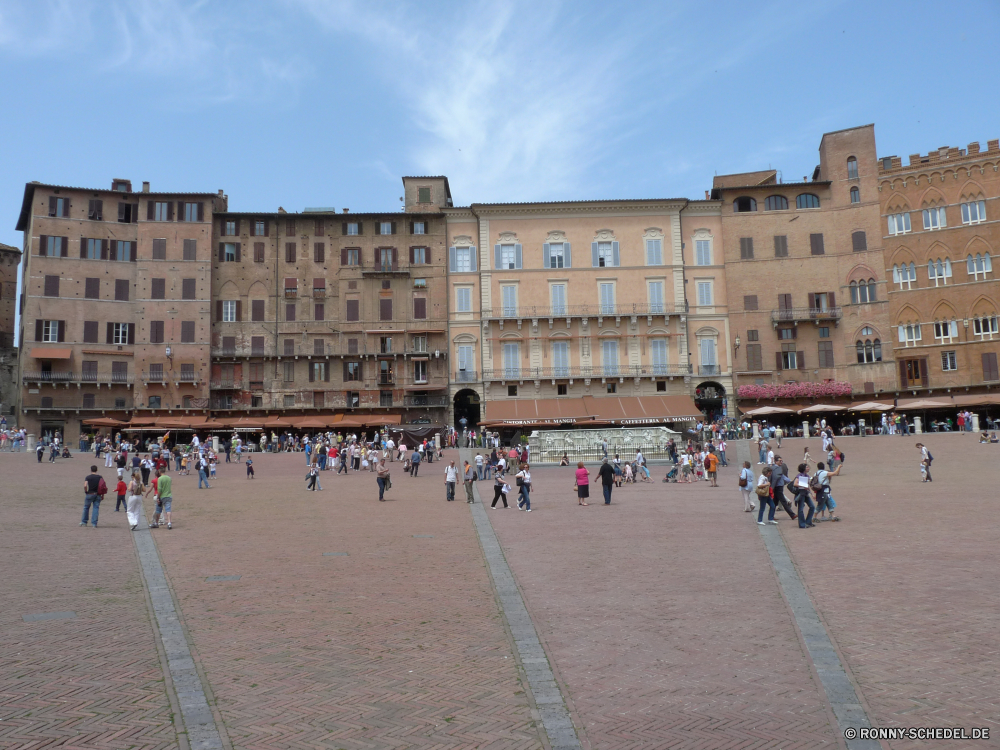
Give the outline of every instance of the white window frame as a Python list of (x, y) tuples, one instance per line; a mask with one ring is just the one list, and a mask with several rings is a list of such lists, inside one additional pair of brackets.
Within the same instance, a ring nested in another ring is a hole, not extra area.
[(695, 265), (702, 266), (708, 266), (712, 265), (712, 252), (711, 241), (706, 239), (695, 240)]
[(224, 243), (224, 254), (225, 262), (236, 262), (236, 243)]
[(513, 270), (518, 268), (517, 261), (516, 243), (504, 243), (500, 245), (501, 251), (501, 269), (506, 270)]
[(570, 371), (570, 350), (568, 341), (562, 341), (556, 340), (551, 342), (552, 350), (552, 367), (554, 377), (569, 377)]
[(518, 293), (516, 284), (501, 285), (502, 316), (506, 318), (518, 317)]
[(665, 282), (662, 280), (651, 280), (647, 282), (647, 291), (649, 303), (649, 310), (650, 314), (665, 314)]
[(413, 225), (413, 235), (426, 235), (426, 222), (420, 221), (415, 221)]
[(939, 259), (933, 259), (928, 262), (928, 272), (929, 280), (933, 282), (935, 287), (947, 285), (948, 279), (952, 277), (952, 267), (949, 258)]
[(416, 384), (426, 384), (428, 381), (428, 360), (416, 359), (413, 362), (413, 382)]
[(566, 287), (566, 283), (552, 283), (550, 286), (550, 301), (551, 313), (553, 316), (566, 315), (568, 314)]
[(949, 372), (958, 370), (956, 351), (952, 350), (950, 351), (942, 351), (941, 353), (942, 371)]
[(696, 280), (697, 304), (700, 307), (710, 307), (714, 305), (714, 282), (711, 280)]
[[(621, 373), (619, 343), (617, 339), (603, 339), (601, 343), (601, 359), (602, 375), (605, 377), (619, 377)], [(609, 356), (613, 351), (613, 357)], [(613, 359), (613, 362), (609, 361)]]
[(236, 312), (237, 302), (233, 300), (224, 300), (222, 303), (223, 314), (222, 318), (222, 322), (236, 322)]
[(473, 286), (455, 286), (456, 296), (456, 312), (461, 313), (472, 313), (472, 298)]
[(646, 264), (650, 266), (656, 266), (663, 265), (663, 243), (662, 239), (656, 238), (649, 238), (645, 240), (646, 254)]
[(427, 247), (414, 247), (413, 250), (414, 259), (413, 261), (414, 265), (419, 265), (426, 264), (427, 251)]
[(502, 354), (503, 358), (503, 375), (505, 379), (519, 379), (521, 375), (521, 367), (520, 342), (503, 342)]
[(154, 221), (163, 222), (168, 221), (169, 202), (158, 202), (154, 202)]
[(933, 325), (934, 335), (936, 342), (944, 344), (950, 343), (958, 337), (958, 326), (957, 321), (953, 320), (949, 321), (935, 321)]
[(599, 315), (615, 315), (617, 310), (616, 301), (616, 284), (613, 282), (598, 282), (598, 291)]
[(983, 340), (992, 340), (1000, 331), (998, 331), (998, 318), (996, 315), (988, 316), (976, 317), (972, 319), (973, 335)]
[(898, 326), (898, 342), (906, 347), (915, 347), (922, 339), (921, 326), (918, 322), (917, 324), (904, 324)]
[(988, 252), (984, 254), (977, 253), (974, 258), (970, 253), (967, 257), (967, 271), (968, 275), (973, 277), (974, 281), (981, 278), (986, 279), (988, 274), (992, 271), (991, 255)]
[(112, 343), (116, 345), (124, 345), (128, 343), (128, 323), (112, 323)]
[(359, 233), (359, 222), (347, 222), (347, 236), (357, 236)]
[(457, 246), (455, 258), (455, 273), (471, 272), (472, 246)]
[(413, 351), (419, 353), (427, 353), (427, 335), (418, 335), (413, 337), (412, 344)]
[(961, 205), (962, 224), (975, 224), (985, 222), (986, 220), (985, 200), (979, 200), (963, 203)]
[(549, 263), (548, 268), (555, 269), (561, 269), (566, 267), (565, 262), (565, 243), (561, 242), (546, 243), (549, 245)]
[(457, 346), (458, 364), (458, 368), (459, 372), (471, 372), (475, 371), (475, 346), (466, 344)]
[(908, 264), (893, 265), (893, 282), (896, 283), (900, 290), (908, 290), (913, 288), (913, 284), (916, 282), (915, 263)]
[(614, 263), (614, 254), (613, 249), (614, 245), (614, 241), (598, 241), (598, 267), (616, 267)]
[(58, 343), (58, 338), (60, 325), (58, 320), (43, 320), (42, 333), (42, 342), (49, 343)]
[(923, 227), (925, 231), (933, 231), (942, 229), (947, 227), (946, 211), (944, 207), (934, 207), (927, 209), (923, 209), (922, 213), (923, 217)]
[(888, 222), (888, 234), (891, 235), (905, 234), (911, 232), (911, 225), (909, 212), (893, 214), (887, 216)]
[(650, 339), (650, 361), (652, 374), (657, 375), (664, 375), (668, 374), (669, 366), (669, 348), (667, 338)]
[(392, 221), (384, 221), (379, 223), (380, 235), (392, 235)]

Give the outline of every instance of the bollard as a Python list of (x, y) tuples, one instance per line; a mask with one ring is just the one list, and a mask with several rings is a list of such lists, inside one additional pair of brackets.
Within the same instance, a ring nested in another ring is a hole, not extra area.
[(914, 417), (914, 434), (922, 434), (923, 432), (922, 425), (922, 421), (921, 417)]
[(972, 430), (975, 434), (980, 432), (980, 428), (979, 415), (974, 413), (972, 416)]
[(810, 437), (809, 423), (808, 420), (804, 420), (802, 424), (803, 428), (803, 437), (807, 438)]

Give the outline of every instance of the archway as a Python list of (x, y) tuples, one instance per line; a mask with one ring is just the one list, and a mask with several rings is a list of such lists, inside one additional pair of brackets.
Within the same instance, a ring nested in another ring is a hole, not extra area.
[(697, 386), (695, 390), (695, 404), (706, 416), (707, 421), (712, 421), (723, 416), (723, 412), (726, 402), (726, 389), (720, 384), (713, 381), (705, 381)]
[(481, 412), (480, 396), (474, 389), (462, 389), (455, 394), (454, 399), (454, 426), (460, 431), (463, 427), (461, 420), (464, 418), (466, 421), (465, 427), (470, 429), (479, 423)]

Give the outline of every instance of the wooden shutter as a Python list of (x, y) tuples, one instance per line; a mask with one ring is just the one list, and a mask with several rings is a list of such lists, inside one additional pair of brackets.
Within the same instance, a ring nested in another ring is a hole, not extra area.
[(132, 346), (135, 342), (135, 323), (128, 323), (127, 343)]
[(223, 321), (223, 300), (217, 300), (216, 305), (216, 318), (218, 322)]
[(44, 235), (40, 235), (39, 238), (38, 255), (41, 256), (45, 255), (47, 251), (47, 244), (48, 236)]
[(158, 300), (165, 299), (165, 279), (161, 278), (153, 278), (151, 281), (151, 299)]
[(309, 382), (315, 382), (315, 371), (314, 364), (316, 363), (309, 362), (308, 364), (309, 378)]
[(907, 376), (907, 365), (905, 360), (899, 360), (899, 372), (900, 382), (901, 388), (907, 388), (909, 384)]
[(866, 235), (865, 231), (857, 231), (852, 234), (852, 245), (855, 252), (867, 250)]
[(263, 263), (265, 259), (265, 244), (262, 242), (254, 242), (254, 262), (259, 263)]
[(101, 259), (106, 261), (109, 257), (110, 253), (110, 240), (105, 239), (101, 241)]
[(326, 362), (324, 368), (324, 381), (329, 383), (330, 379), (330, 375), (331, 367), (329, 362)]
[(241, 243), (235, 243), (235, 262), (241, 262)]
[(341, 248), (341, 265), (346, 267), (348, 258), (348, 252), (347, 248)]
[[(495, 263), (495, 269), (501, 269), (502, 259), (502, 253), (500, 244), (496, 244), (494, 247)], [(596, 243), (594, 243), (595, 249), (596, 247)], [(597, 265), (595, 261), (595, 266)]]
[(836, 307), (835, 292), (830, 291), (832, 292), (828, 292), (828, 296), (829, 306), (831, 310)]
[(238, 218), (236, 218), (234, 224), (235, 222), (235, 235), (238, 236), (240, 235), (240, 226), (241, 220)]
[(381, 224), (377, 219), (374, 223), (374, 227), (373, 232), (374, 235), (380, 235), (381, 233)]
[(265, 300), (251, 300), (251, 321), (264, 321), (265, 315)]
[(349, 376), (349, 372), (348, 370), (349, 366), (349, 362), (343, 362), (343, 378), (342, 378), (345, 382), (348, 381)]
[(393, 221), (392, 223), (391, 221), (391, 234), (395, 235), (397, 232), (397, 222)]
[(197, 211), (197, 218), (199, 222), (204, 222), (204, 203), (199, 201)]
[(391, 248), (391, 268), (393, 272), (398, 271), (398, 248)]
[(820, 255), (824, 254), (824, 245), (823, 234), (819, 233), (810, 234), (810, 239), (811, 255)]
[(66, 321), (62, 320), (57, 321), (58, 326), (57, 337), (57, 342), (65, 342)]
[(987, 352), (982, 354), (983, 374), (984, 381), (993, 381), (1000, 380), (1000, 371), (998, 371), (997, 353), (993, 352)]
[(814, 293), (808, 293), (808, 306), (811, 312), (816, 309), (816, 301)]
[[(757, 295), (744, 295), (744, 310), (749, 311), (758, 310), (758, 302)], [(779, 297), (780, 300), (780, 294)]]
[(346, 317), (347, 321), (359, 321), (359, 300), (346, 300)]
[(60, 253), (61, 257), (68, 257), (68, 237), (61, 237), (61, 249)]
[(196, 279), (192, 278), (190, 279), (182, 279), (182, 298), (185, 299), (192, 300), (196, 299), (197, 294), (196, 289)]
[(167, 207), (167, 221), (173, 221), (174, 217), (173, 213), (174, 209), (173, 201), (169, 201), (166, 203)]
[(177, 219), (179, 222), (187, 220), (186, 219), (185, 202), (178, 201), (177, 206)]
[(225, 262), (225, 243), (221, 242), (219, 244), (219, 262)]
[(84, 329), (83, 341), (86, 343), (98, 343), (98, 321), (84, 321)]
[(392, 302), (392, 298), (381, 298), (379, 301), (380, 321), (390, 321), (393, 319)]
[(343, 236), (347, 236), (347, 222), (345, 221), (346, 222), (342, 222), (342, 234)]
[(924, 387), (927, 387), (929, 383), (928, 374), (927, 358), (921, 358), (919, 361), (919, 367), (921, 383)]
[(319, 263), (325, 263), (325, 243), (321, 242), (315, 242), (314, 245), (314, 262)]
[(325, 305), (321, 303), (317, 303), (314, 307), (314, 319), (317, 321), (321, 321), (325, 320)]
[(43, 327), (44, 321), (41, 319), (36, 319), (35, 328), (35, 342), (42, 342), (43, 332)]
[(363, 222), (359, 221), (357, 223), (358, 232), (358, 236), (363, 234)]
[(147, 221), (153, 221), (155, 214), (155, 202), (151, 200), (147, 202)]
[(118, 205), (118, 222), (124, 222), (126, 211), (126, 207), (130, 204), (119, 202)]
[[(412, 245), (409, 248), (409, 261), (410, 265), (413, 265), (415, 261), (415, 249)], [(454, 261), (452, 264), (452, 271), (454, 267)], [(412, 221), (411, 223), (411, 234), (412, 232)], [(454, 251), (454, 248), (450, 249)]]
[(549, 269), (551, 261), (550, 252), (550, 243), (543, 243), (543, 268)]
[(419, 319), (421, 320), (426, 319), (427, 315), (426, 298), (414, 298), (413, 302), (414, 304), (414, 319)]
[(108, 322), (106, 326), (106, 344), (112, 344), (114, 338), (113, 327), (113, 323)]
[(410, 221), (409, 224), (409, 231), (410, 235), (414, 235), (414, 221)]
[(48, 215), (55, 218), (57, 209), (57, 198), (54, 196), (49, 196), (49, 204)]
[(236, 303), (235, 320), (237, 322), (241, 322), (242, 318), (241, 317), (241, 301), (237, 299)]
[(776, 370), (781, 371), (782, 369), (782, 352), (777, 350), (776, 355)]
[(796, 353), (797, 365), (797, 369), (801, 370), (805, 370), (805, 360), (803, 351), (797, 351)]
[(44, 296), (53, 297), (59, 297), (59, 287), (60, 277), (56, 275), (46, 275), (44, 278)]

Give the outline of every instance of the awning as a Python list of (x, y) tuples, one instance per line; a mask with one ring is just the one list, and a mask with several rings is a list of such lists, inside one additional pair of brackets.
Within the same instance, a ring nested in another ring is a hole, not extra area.
[(866, 402), (855, 403), (850, 406), (849, 411), (856, 412), (866, 412), (887, 411), (893, 409), (893, 405), (890, 403), (875, 401), (868, 401)]
[(901, 399), (897, 400), (897, 410), (904, 410), (915, 409), (920, 410), (938, 408), (948, 408), (953, 406), (951, 399), (940, 399), (913, 398), (909, 399)]
[(123, 421), (111, 418), (104, 417), (102, 418), (98, 418), (83, 420), (82, 423), (87, 426), (100, 427), (119, 427), (127, 425), (129, 423)]
[(68, 348), (47, 348), (33, 347), (29, 357), (37, 359), (71, 359), (72, 350)]
[(484, 426), (507, 425), (536, 426), (585, 423), (592, 424), (602, 423), (628, 426), (698, 419), (704, 416), (689, 396), (607, 397), (586, 396), (579, 398), (525, 400), (489, 401), (485, 403), (485, 417), (481, 422)]
[(293, 427), (293, 422), (289, 419), (277, 417), (270, 417), (263, 420), (264, 427), (273, 429), (277, 428), (282, 429)]
[(1000, 393), (986, 393), (977, 395), (960, 395), (952, 397), (954, 406), (970, 406), (993, 405), (1000, 404)]
[(342, 419), (336, 425), (336, 427), (357, 427), (370, 426), (397, 425), (401, 423), (401, 416), (397, 414), (345, 414)]

